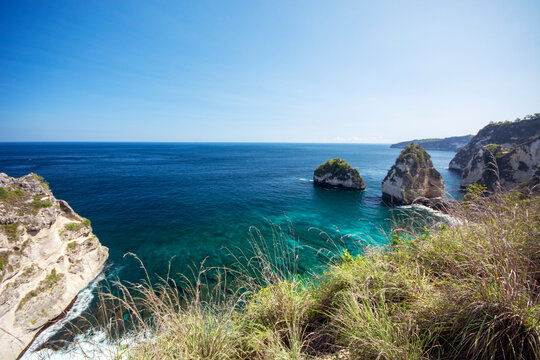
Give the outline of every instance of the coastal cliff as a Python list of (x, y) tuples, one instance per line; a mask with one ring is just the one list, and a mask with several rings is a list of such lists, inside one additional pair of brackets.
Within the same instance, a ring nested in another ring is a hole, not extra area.
[(461, 187), (466, 187), (473, 183), (478, 183), (485, 186), (488, 191), (494, 191), (500, 188), (505, 190), (509, 190), (530, 179), (535, 173), (540, 163), (540, 136), (512, 148), (509, 148), (502, 145), (493, 144), (485, 145), (476, 153), (463, 170), (461, 182)]
[(59, 318), (77, 297), (78, 292), (85, 288), (99, 273), (108, 257), (108, 248), (102, 246), (97, 238), (92, 232), (90, 221), (79, 216), (65, 201), (56, 199), (43, 179), (35, 174), (29, 174), (20, 178), (13, 178), (0, 172), (0, 331), (0, 359), (15, 359), (23, 352), (41, 330)]
[(384, 202), (396, 205), (405, 205), (412, 204), (417, 198), (421, 197), (429, 199), (443, 197), (445, 192), (445, 187), (444, 182), (440, 174), (434, 167), (429, 155), (420, 144), (410, 143), (400, 154), (395, 163), (388, 172), (382, 183), (382, 197)]
[(319, 186), (329, 188), (335, 187), (350, 190), (365, 190), (365, 184), (363, 179), (357, 169), (352, 168), (347, 162), (339, 158), (335, 158), (327, 161), (315, 169), (313, 178), (315, 186)]
[(525, 116), (523, 120), (519, 119), (513, 122), (508, 121), (489, 124), (483, 128), (471, 139), (469, 143), (460, 149), (449, 164), (449, 168), (458, 171), (463, 171), (467, 165), (483, 146), (491, 144), (495, 144), (510, 148), (527, 142), (540, 135), (540, 113)]

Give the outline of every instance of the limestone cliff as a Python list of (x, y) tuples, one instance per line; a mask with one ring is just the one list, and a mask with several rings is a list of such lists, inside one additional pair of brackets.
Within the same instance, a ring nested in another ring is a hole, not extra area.
[(483, 128), (471, 139), (469, 143), (460, 149), (450, 163), (448, 168), (456, 170), (462, 171), (483, 146), (490, 144), (497, 144), (509, 148), (522, 144), (540, 135), (540, 113), (527, 116), (522, 120), (518, 120), (513, 122), (507, 122), (491, 123)]
[(538, 136), (520, 145), (509, 148), (501, 145), (493, 144), (485, 145), (476, 153), (463, 170), (461, 182), (462, 188), (474, 183), (485, 185), (490, 192), (498, 189), (507, 190), (511, 189), (528, 180), (535, 174), (540, 163), (540, 136)]
[(90, 222), (76, 214), (65, 201), (56, 199), (43, 179), (33, 173), (19, 178), (12, 178), (0, 172), (0, 345), (0, 359), (15, 359), (32, 341), (37, 333), (56, 319), (67, 309), (79, 293), (101, 270), (108, 256), (108, 249), (102, 245), (92, 232)]
[(399, 205), (405, 205), (412, 204), (416, 199), (421, 197), (430, 199), (443, 197), (445, 190), (444, 182), (440, 174), (434, 167), (429, 155), (420, 144), (410, 143), (400, 154), (395, 163), (388, 172), (382, 183), (382, 191), (383, 201), (390, 204)]
[(365, 184), (357, 169), (352, 168), (346, 161), (339, 158), (335, 158), (327, 161), (319, 166), (314, 172), (313, 180), (315, 185), (323, 187), (336, 187), (351, 190), (365, 190)]

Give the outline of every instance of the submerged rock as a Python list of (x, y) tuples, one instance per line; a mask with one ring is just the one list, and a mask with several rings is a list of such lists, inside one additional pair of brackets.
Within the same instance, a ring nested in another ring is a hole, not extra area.
[(335, 158), (327, 161), (319, 166), (314, 172), (313, 180), (315, 185), (329, 188), (336, 187), (351, 190), (365, 190), (365, 184), (357, 169), (352, 168), (346, 161), (339, 158)]
[(89, 220), (83, 218), (76, 214), (67, 203), (54, 197), (47, 184), (42, 178), (32, 173), (17, 179), (0, 172), (0, 329), (1, 359), (15, 359), (21, 354), (43, 328), (58, 320), (76, 298), (79, 291), (85, 288), (100, 272), (108, 256), (108, 249), (102, 245), (92, 232)]
[(509, 190), (528, 180), (535, 175), (537, 168), (540, 164), (540, 135), (530, 140), (517, 146), (511, 147), (495, 144), (488, 144), (479, 149), (463, 170), (461, 182), (463, 189), (473, 183), (477, 183), (483, 185), (491, 192), (499, 189), (504, 190)]
[(443, 197), (445, 192), (445, 187), (444, 182), (439, 172), (434, 167), (429, 155), (420, 144), (410, 143), (400, 154), (395, 163), (388, 172), (382, 183), (382, 193), (383, 201), (389, 204), (398, 205), (408, 205), (413, 203), (416, 199), (421, 197), (430, 199)]

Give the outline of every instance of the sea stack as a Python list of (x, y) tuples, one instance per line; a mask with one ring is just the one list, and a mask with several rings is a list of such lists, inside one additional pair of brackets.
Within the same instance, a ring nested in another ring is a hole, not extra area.
[(443, 197), (445, 192), (445, 187), (444, 182), (439, 172), (434, 167), (429, 155), (420, 144), (411, 143), (402, 150), (395, 163), (388, 172), (382, 183), (382, 197), (384, 202), (393, 205), (407, 205), (411, 204), (418, 198), (425, 198), (430, 199)]
[(347, 162), (339, 158), (335, 158), (325, 162), (315, 169), (313, 179), (315, 185), (327, 188), (339, 188), (349, 190), (365, 190), (365, 184), (358, 171), (350, 166)]
[(99, 273), (108, 257), (108, 248), (102, 246), (92, 231), (89, 220), (82, 218), (64, 201), (56, 199), (43, 179), (33, 173), (16, 179), (0, 172), (0, 329), (0, 359), (17, 359), (43, 328), (57, 321), (74, 302), (78, 293), (88, 285)]

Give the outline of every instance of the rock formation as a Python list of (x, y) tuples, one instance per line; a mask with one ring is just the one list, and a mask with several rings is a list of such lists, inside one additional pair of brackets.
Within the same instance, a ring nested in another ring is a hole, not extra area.
[(335, 158), (327, 161), (315, 169), (313, 179), (315, 185), (329, 188), (336, 187), (351, 190), (365, 190), (365, 184), (357, 169), (352, 168), (346, 161), (339, 158)]
[(430, 199), (443, 197), (445, 190), (444, 182), (438, 171), (434, 167), (429, 155), (420, 144), (410, 143), (400, 154), (395, 163), (388, 172), (382, 183), (382, 187), (383, 201), (389, 204), (400, 205), (405, 205), (412, 204), (416, 199), (421, 197)]
[(21, 354), (43, 328), (56, 320), (75, 300), (79, 291), (86, 287), (100, 272), (108, 256), (108, 251), (93, 234), (89, 221), (77, 215), (65, 201), (56, 199), (43, 179), (33, 173), (19, 178), (12, 178), (0, 172), (0, 345), (0, 359), (15, 359)]
[(465, 188), (474, 182), (486, 186), (488, 191), (494, 191), (498, 189), (507, 190), (511, 189), (528, 180), (535, 174), (540, 163), (540, 135), (513, 148), (509, 148), (502, 145), (494, 144), (486, 145), (479, 149), (472, 159), (467, 164), (462, 173), (461, 186)]
[(491, 123), (483, 128), (471, 139), (469, 143), (460, 149), (450, 163), (448, 168), (456, 170), (462, 171), (483, 146), (490, 144), (497, 144), (509, 148), (522, 144), (540, 135), (540, 113), (527, 116), (522, 120), (511, 122), (507, 122)]

